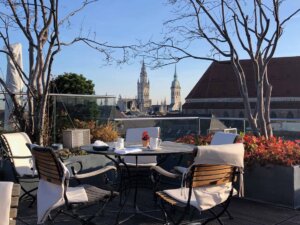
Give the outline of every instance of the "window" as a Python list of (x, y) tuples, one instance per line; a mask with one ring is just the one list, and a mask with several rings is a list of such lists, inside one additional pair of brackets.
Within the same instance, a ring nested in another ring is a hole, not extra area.
[(244, 118), (244, 114), (243, 111), (240, 111), (239, 114), (239, 118)]
[(292, 112), (290, 110), (287, 114), (287, 118), (294, 118), (294, 116)]
[(224, 117), (229, 117), (229, 113), (226, 111), (224, 111), (223, 116)]
[(277, 116), (275, 112), (271, 112), (270, 117), (273, 118), (277, 118)]

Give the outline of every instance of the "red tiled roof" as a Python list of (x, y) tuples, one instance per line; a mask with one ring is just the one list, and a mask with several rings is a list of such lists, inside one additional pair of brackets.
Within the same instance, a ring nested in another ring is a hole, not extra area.
[[(219, 63), (213, 62), (185, 99), (204, 98), (241, 98), (236, 78), (230, 63)], [(272, 97), (300, 97), (300, 56), (296, 57), (291, 57), (273, 58), (270, 62), (268, 68), (268, 74), (270, 82), (273, 86)], [(252, 66), (250, 60), (241, 60), (241, 64), (244, 69), (246, 75), (249, 97), (255, 97), (256, 93)], [(185, 105), (190, 103), (186, 103)]]
[[(205, 102), (201, 103), (185, 103), (184, 105), (184, 109), (244, 109), (244, 107), (243, 103), (231, 102), (230, 103), (224, 102)], [(300, 108), (300, 102), (271, 102), (271, 108), (274, 109), (291, 109)], [(254, 108), (256, 104), (252, 103), (251, 103), (251, 107)]]

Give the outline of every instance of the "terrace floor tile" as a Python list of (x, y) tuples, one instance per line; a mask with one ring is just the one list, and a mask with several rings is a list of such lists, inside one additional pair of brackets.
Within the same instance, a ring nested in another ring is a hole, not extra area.
[[(295, 225), (300, 224), (300, 211), (271, 205), (252, 201), (244, 199), (240, 199), (234, 198), (231, 203), (229, 210), (235, 219), (231, 220), (226, 216), (224, 216), (220, 219), (227, 225)], [(118, 209), (118, 199), (115, 199), (107, 208), (104, 216), (97, 217), (94, 221), (97, 224), (110, 225), (115, 223), (116, 213), (112, 213), (111, 211)], [(27, 223), (30, 224), (36, 224), (36, 205), (32, 208), (28, 208), (28, 202), (21, 202), (19, 210), (19, 217)], [(145, 209), (153, 208), (154, 204), (153, 204), (151, 192), (147, 191), (139, 191), (138, 203)], [(162, 223), (144, 217), (140, 215), (138, 215), (123, 224), (126, 225), (157, 225)], [(59, 216), (54, 224), (63, 225), (75, 225), (80, 223), (65, 216)], [(83, 213), (91, 214), (97, 208), (93, 207)], [(162, 213), (158, 211), (151, 215), (161, 218)], [(131, 209), (130, 203), (124, 207), (127, 209)], [(212, 222), (208, 224), (213, 225), (218, 224), (217, 222)], [(126, 217), (126, 214), (122, 214), (122, 218)], [(20, 225), (24, 223), (20, 222), (16, 223)], [(145, 199), (149, 199), (146, 202)]]

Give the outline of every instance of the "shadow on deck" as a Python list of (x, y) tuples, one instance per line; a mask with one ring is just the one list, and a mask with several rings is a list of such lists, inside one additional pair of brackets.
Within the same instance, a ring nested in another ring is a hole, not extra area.
[[(229, 209), (234, 218), (231, 220), (226, 216), (224, 216), (220, 219), (227, 225), (300, 225), (300, 211), (251, 201), (244, 199), (240, 199), (234, 198), (231, 203)], [(96, 224), (111, 225), (115, 223), (117, 211), (119, 210), (118, 200), (116, 197), (108, 206), (103, 216), (99, 216), (92, 221)], [(155, 206), (152, 200), (152, 196), (150, 191), (143, 190), (139, 192), (138, 203), (142, 210), (156, 209), (156, 212), (150, 214), (158, 218), (162, 218), (162, 215), (158, 206)], [(36, 224), (36, 204), (32, 208), (28, 208), (28, 202), (21, 202), (19, 210), (19, 218), (29, 224)], [(164, 224), (159, 222), (141, 215), (137, 215), (122, 224), (127, 225), (149, 225)], [(54, 224), (74, 225), (80, 223), (65, 216), (60, 215)], [(125, 210), (132, 210), (131, 199), (130, 197), (126, 206), (125, 205)], [(93, 206), (83, 213), (90, 214), (96, 210), (96, 206)], [(123, 212), (121, 219), (129, 215)], [(208, 224), (219, 224), (215, 221)], [(20, 221), (16, 224), (25, 224)]]

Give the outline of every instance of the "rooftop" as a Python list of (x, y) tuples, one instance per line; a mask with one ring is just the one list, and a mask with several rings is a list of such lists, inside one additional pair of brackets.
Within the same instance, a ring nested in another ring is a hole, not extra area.
[[(236, 78), (232, 68), (228, 60), (221, 63), (213, 62), (185, 99), (204, 98), (240, 98), (240, 95)], [(300, 97), (300, 90), (297, 85), (300, 81), (299, 70), (300, 72), (300, 57), (281, 57), (279, 58), (272, 58), (268, 67), (268, 75), (273, 88), (272, 97)], [(256, 91), (254, 80), (252, 64), (250, 60), (240, 60), (241, 64), (244, 69), (250, 97), (256, 97)]]
[[(222, 221), (227, 225), (295, 225), (299, 224), (300, 218), (300, 211), (276, 206), (252, 201), (244, 199), (238, 199), (233, 199), (229, 208), (230, 213), (231, 213), (235, 219), (231, 220), (226, 216), (222, 217)], [(106, 209), (104, 216), (97, 217), (94, 221), (97, 224), (109, 225), (114, 224), (116, 213), (111, 213), (119, 208), (118, 203), (118, 199), (115, 199)], [(24, 202), (21, 205), (19, 212), (19, 217), (25, 222), (29, 224), (36, 224), (36, 205), (32, 208), (27, 207), (28, 203)], [(137, 224), (142, 225), (157, 225), (162, 223), (156, 221), (142, 216), (136, 216), (122, 224), (127, 225), (133, 225)], [(145, 208), (142, 209), (148, 209), (153, 208), (153, 203), (151, 193), (151, 191), (143, 191), (138, 199), (140, 204)], [(59, 216), (54, 224), (74, 225), (80, 223), (64, 216)], [(159, 218), (162, 216), (159, 207), (155, 207), (157, 210), (153, 215)], [(87, 213), (91, 214), (97, 208), (90, 208)], [(212, 222), (208, 224), (219, 224), (216, 222)], [(131, 206), (129, 205), (125, 207), (127, 209)], [(19, 222), (20, 225), (24, 223)]]

